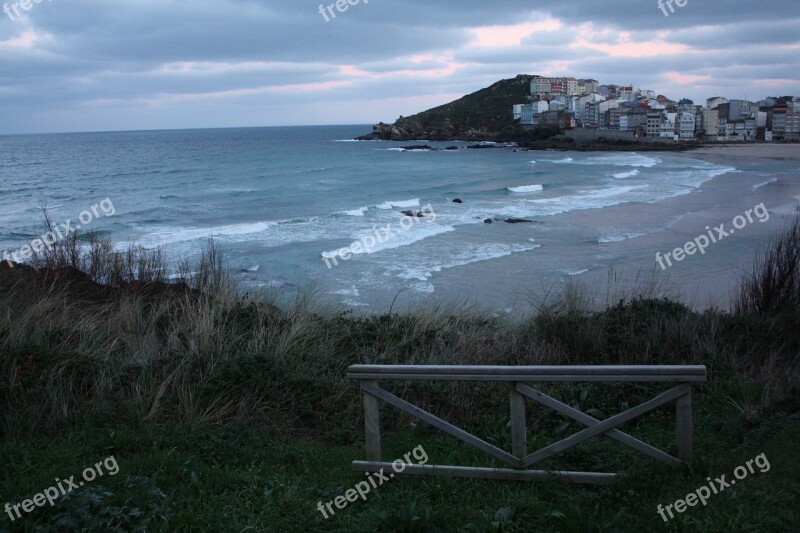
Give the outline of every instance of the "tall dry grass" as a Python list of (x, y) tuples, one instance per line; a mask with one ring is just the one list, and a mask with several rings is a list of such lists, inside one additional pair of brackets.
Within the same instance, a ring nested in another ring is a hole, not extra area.
[(797, 312), (800, 308), (800, 218), (795, 218), (788, 224), (783, 232), (773, 236), (767, 244), (762, 255), (758, 257), (751, 272), (742, 277), (740, 291), (734, 305), (735, 312), (739, 314), (779, 314)]

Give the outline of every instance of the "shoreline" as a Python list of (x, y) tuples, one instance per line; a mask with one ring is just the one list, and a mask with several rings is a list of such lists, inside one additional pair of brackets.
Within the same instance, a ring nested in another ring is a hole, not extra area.
[(768, 159), (774, 159), (788, 161), (800, 161), (800, 144), (785, 144), (762, 143), (758, 144), (740, 144), (706, 145), (702, 148), (692, 149), (686, 154), (708, 156), (717, 156), (735, 158)]
[[(417, 136), (412, 139), (387, 139), (375, 137), (371, 134), (352, 139), (360, 141), (409, 142), (434, 142), (509, 143), (515, 144), (516, 148), (529, 151), (560, 151), (593, 152), (625, 151), (636, 152), (672, 152), (707, 156), (800, 161), (800, 143), (720, 143), (716, 142), (706, 143), (701, 141), (685, 142), (645, 142), (641, 140), (617, 139), (597, 139), (576, 141), (562, 136), (556, 136), (545, 139), (533, 140), (516, 137), (503, 139), (487, 138), (476, 139), (459, 136), (452, 138), (421, 138)], [(497, 148), (497, 146), (470, 146), (467, 148)]]

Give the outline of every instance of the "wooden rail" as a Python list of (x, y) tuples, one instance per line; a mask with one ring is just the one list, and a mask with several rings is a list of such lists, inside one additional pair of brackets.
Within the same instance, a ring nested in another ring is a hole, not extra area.
[[(447, 475), (496, 479), (521, 480), (539, 479), (554, 475), (580, 483), (599, 483), (612, 481), (618, 474), (607, 473), (532, 470), (528, 468), (596, 436), (605, 435), (665, 464), (676, 467), (686, 464), (692, 460), (692, 432), (691, 383), (707, 381), (706, 366), (443, 366), (395, 365), (354, 365), (348, 368), (348, 377), (359, 380), (364, 400), (367, 461), (353, 461), (354, 471), (373, 471), (391, 468), (391, 463), (382, 462), (380, 419), (380, 401), (384, 402), (414, 416), (510, 465), (513, 469), (434, 465), (410, 465), (402, 473), (429, 475)], [(512, 451), (507, 452), (380, 388), (379, 380), (497, 381), (509, 383)], [(642, 382), (677, 383), (674, 387), (639, 405), (601, 421), (537, 390), (526, 384), (532, 382)], [(621, 431), (617, 427), (674, 400), (676, 404), (678, 458)], [(527, 446), (526, 400), (532, 400), (583, 424), (586, 428), (571, 436), (529, 454)]]

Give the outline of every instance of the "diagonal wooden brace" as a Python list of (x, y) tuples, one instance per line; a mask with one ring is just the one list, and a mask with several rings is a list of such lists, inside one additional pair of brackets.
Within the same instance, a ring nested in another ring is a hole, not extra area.
[[(516, 390), (521, 394), (531, 399), (579, 422), (589, 427), (592, 427), (602, 422), (597, 419), (557, 400), (529, 386), (522, 384), (517, 384)], [(680, 460), (632, 436), (617, 429), (610, 429), (603, 434), (661, 462), (673, 466), (679, 466), (683, 464)]]
[(521, 460), (505, 451), (465, 431), (382, 389), (377, 386), (361, 382), (362, 390), (394, 406), (471, 445), (515, 467), (520, 466)]
[(607, 419), (564, 439), (539, 450), (527, 456), (522, 462), (525, 468), (544, 460), (554, 455), (565, 451), (591, 438), (604, 433), (616, 427), (689, 393), (691, 389), (689, 385), (682, 384), (663, 393), (650, 400)]

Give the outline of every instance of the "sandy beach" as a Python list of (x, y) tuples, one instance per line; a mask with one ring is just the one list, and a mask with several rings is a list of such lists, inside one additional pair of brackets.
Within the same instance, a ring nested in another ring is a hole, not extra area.
[(711, 146), (689, 151), (688, 154), (698, 155), (721, 156), (727, 157), (771, 159), (792, 160), (800, 160), (800, 144), (772, 144), (765, 143), (761, 144), (730, 144), (715, 146)]

